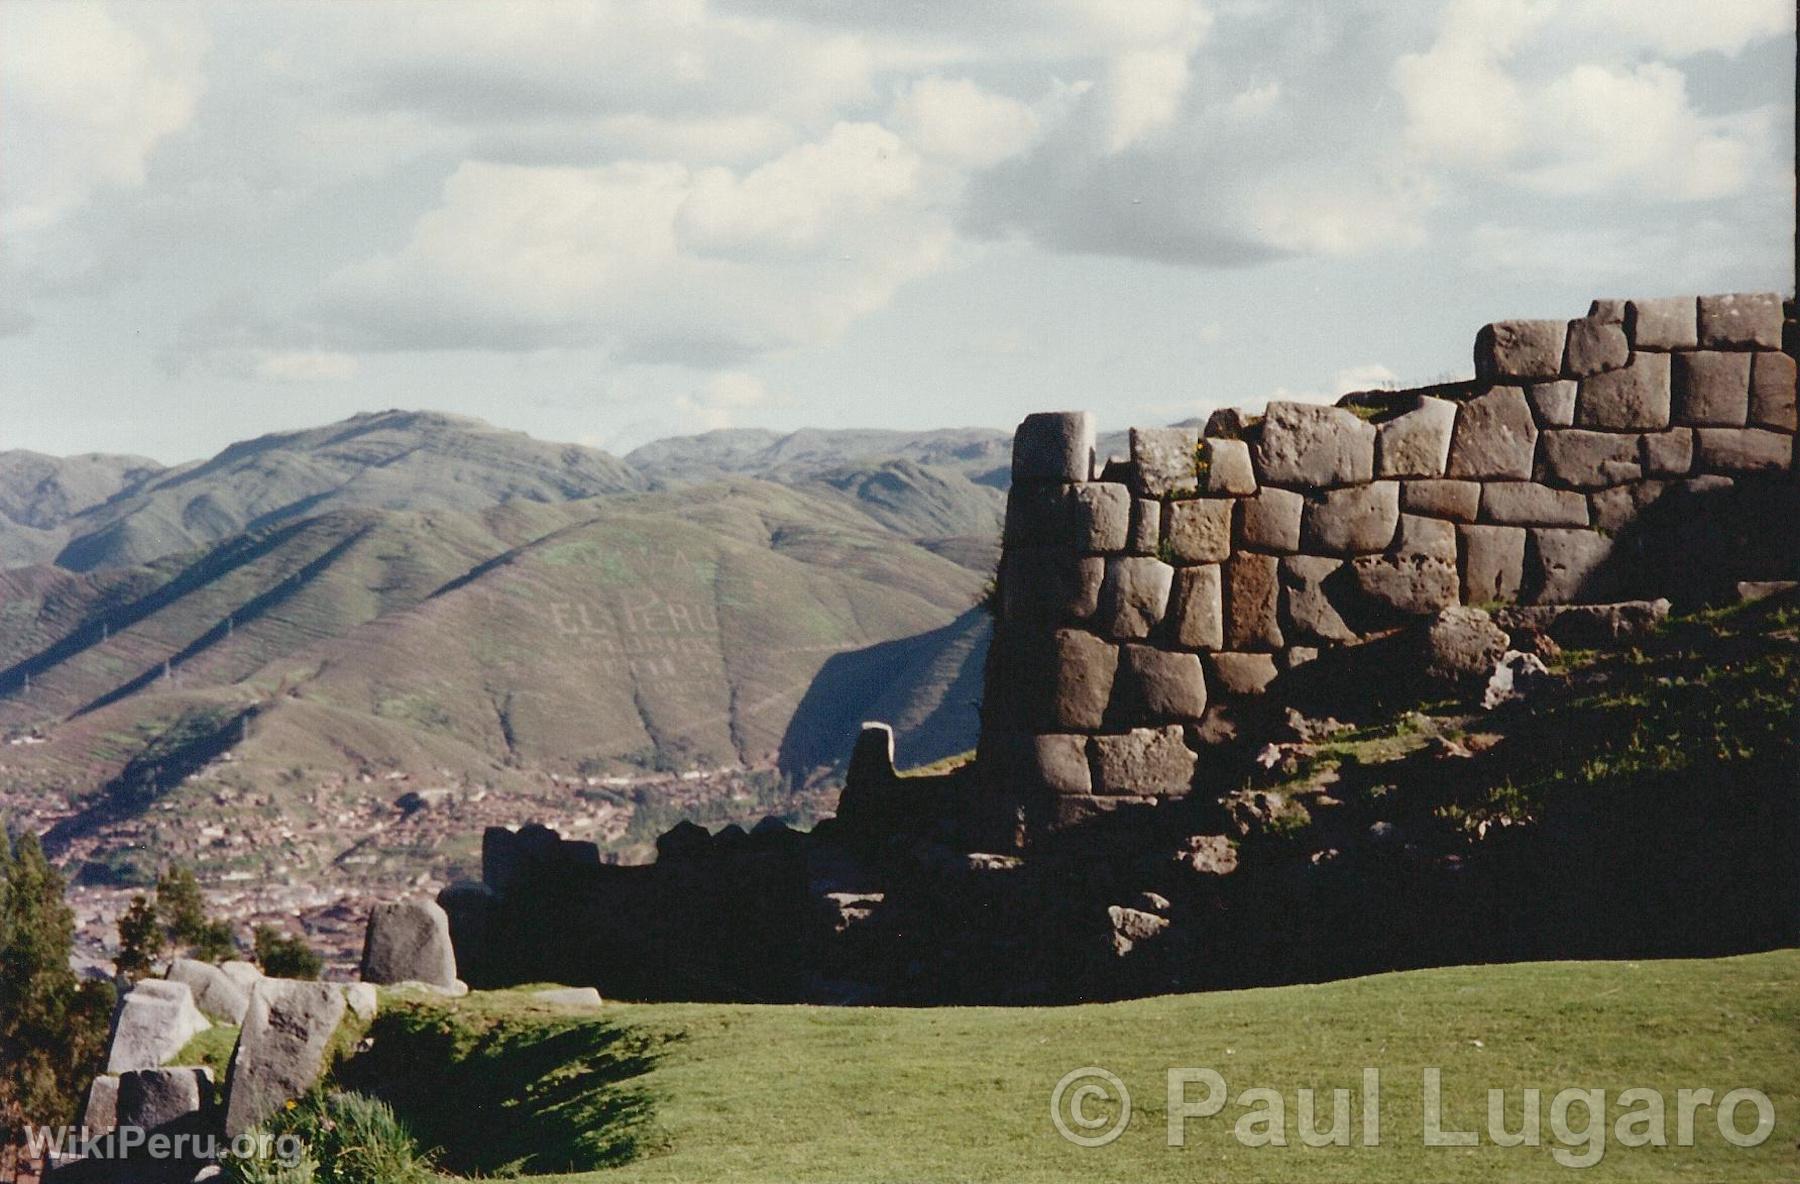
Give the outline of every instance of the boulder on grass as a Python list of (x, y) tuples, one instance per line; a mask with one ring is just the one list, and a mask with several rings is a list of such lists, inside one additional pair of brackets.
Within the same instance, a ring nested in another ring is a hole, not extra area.
[(360, 975), (364, 982), (387, 984), (415, 981), (438, 987), (452, 987), (457, 981), (455, 954), (450, 935), (449, 920), (443, 908), (433, 901), (415, 900), (374, 905), (367, 928)]
[(190, 988), (183, 983), (152, 979), (140, 982), (123, 997), (115, 1015), (106, 1069), (110, 1075), (134, 1070), (158, 1068), (182, 1049), (194, 1036), (212, 1026), (196, 1006)]
[(172, 961), (166, 976), (169, 981), (182, 983), (188, 986), (199, 1010), (210, 1019), (240, 1026), (248, 1004), (248, 992), (219, 967), (195, 959), (179, 958)]
[(326, 1068), (326, 1056), (332, 1039), (348, 1008), (344, 994), (337, 984), (268, 978), (256, 983), (228, 1073), (225, 1133), (231, 1139), (266, 1120), (290, 1100), (296, 1100), (314, 1085)]

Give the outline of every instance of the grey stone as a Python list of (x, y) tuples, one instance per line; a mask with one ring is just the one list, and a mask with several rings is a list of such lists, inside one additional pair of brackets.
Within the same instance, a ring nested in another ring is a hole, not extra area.
[(1574, 377), (1583, 377), (1625, 365), (1630, 357), (1630, 347), (1622, 325), (1586, 319), (1569, 322), (1564, 363), (1565, 372)]
[(1354, 580), (1360, 593), (1366, 600), (1402, 615), (1423, 615), (1458, 602), (1459, 585), (1455, 560), (1420, 554), (1362, 555), (1351, 561)]
[(1424, 672), (1428, 677), (1447, 682), (1481, 684), (1487, 681), (1495, 665), (1509, 648), (1510, 638), (1484, 610), (1457, 605), (1443, 608), (1425, 628), (1423, 636)]
[(244, 990), (247, 998), (250, 988), (263, 977), (262, 971), (254, 963), (241, 960), (229, 960), (218, 965), (221, 972)]
[(455, 954), (451, 941), (448, 916), (433, 899), (374, 904), (367, 927), (360, 971), (362, 981), (380, 984), (415, 982), (447, 987), (457, 982)]
[(1551, 482), (1580, 489), (1597, 489), (1637, 479), (1642, 475), (1639, 440), (1636, 435), (1569, 429), (1544, 432), (1541, 442), (1544, 477)]
[(1159, 729), (1138, 728), (1121, 735), (1103, 735), (1094, 738), (1096, 774), (1095, 793), (1108, 795), (1173, 796), (1185, 794), (1191, 787), (1196, 760), (1194, 752), (1186, 746), (1181, 725), (1170, 725)]
[(1205, 715), (1206, 692), (1203, 668), (1198, 654), (1165, 651), (1146, 645), (1125, 645), (1122, 651), (1110, 707), (1111, 717), (1116, 723), (1131, 726), (1170, 721), (1197, 721)]
[(1194, 493), (1199, 488), (1195, 454), (1200, 433), (1192, 428), (1130, 429), (1131, 457), (1136, 470), (1139, 494), (1152, 497), (1162, 497), (1178, 493)]
[(1743, 352), (1694, 351), (1674, 354), (1672, 368), (1673, 418), (1676, 423), (1692, 425), (1742, 427), (1748, 421), (1751, 355)]
[(1786, 580), (1775, 580), (1771, 581), (1741, 581), (1736, 584), (1735, 589), (1738, 602), (1742, 604), (1754, 603), (1774, 596), (1786, 594), (1800, 587), (1800, 581)]
[(1749, 423), (1755, 426), (1792, 432), (1797, 429), (1796, 400), (1796, 360), (1784, 352), (1759, 352), (1754, 355), (1751, 384)]
[(1627, 302), (1625, 324), (1634, 349), (1664, 351), (1695, 348), (1699, 344), (1696, 297), (1674, 297), (1648, 300), (1635, 300)]
[(1208, 657), (1209, 685), (1215, 692), (1235, 696), (1262, 695), (1278, 674), (1273, 654), (1266, 653), (1247, 653), (1217, 652)]
[(1208, 416), (1203, 429), (1203, 436), (1242, 440), (1248, 431), (1253, 421), (1253, 417), (1249, 416), (1240, 408), (1228, 407), (1215, 410)]
[(1482, 485), (1478, 482), (1461, 480), (1416, 480), (1403, 483), (1401, 498), (1402, 509), (1407, 512), (1448, 519), (1459, 522), (1474, 522), (1478, 516)]
[(1611, 539), (1592, 530), (1537, 528), (1530, 530), (1528, 579), (1530, 599), (1539, 604), (1573, 603), (1603, 595), (1605, 588), (1605, 566), (1611, 556), (1613, 545)]
[(1208, 439), (1204, 443), (1205, 454), (1208, 462), (1206, 492), (1215, 496), (1247, 496), (1256, 492), (1257, 483), (1248, 445), (1240, 439)]
[(1224, 645), (1223, 618), (1222, 575), (1219, 564), (1182, 568), (1176, 573), (1172, 609), (1175, 644), (1192, 649), (1218, 649)]
[(1003, 533), (1006, 546), (1067, 545), (1072, 529), (1073, 505), (1070, 486), (1026, 483), (1013, 485), (1008, 493)]
[(1278, 617), (1279, 586), (1278, 561), (1272, 556), (1240, 552), (1224, 565), (1225, 603), (1225, 645), (1234, 650), (1278, 648), (1283, 644)]
[(1112, 947), (1114, 955), (1121, 958), (1130, 954), (1140, 945), (1158, 938), (1168, 929), (1170, 922), (1165, 918), (1140, 910), (1112, 904), (1107, 910), (1112, 932)]
[(1670, 426), (1670, 359), (1668, 354), (1637, 353), (1627, 367), (1582, 379), (1577, 398), (1576, 424), (1581, 427), (1623, 431), (1661, 430)]
[(1587, 320), (1610, 324), (1624, 324), (1627, 303), (1624, 299), (1611, 298), (1593, 299), (1587, 316)]
[(170, 965), (166, 977), (170, 981), (182, 983), (188, 986), (197, 1008), (207, 1017), (234, 1025), (241, 1024), (248, 1002), (248, 992), (217, 966), (193, 959), (177, 958)]
[(597, 1009), (603, 1007), (603, 1000), (596, 988), (590, 987), (567, 987), (538, 990), (531, 993), (534, 1000), (558, 1006), (591, 1009)]
[(1175, 861), (1196, 874), (1210, 876), (1222, 876), (1231, 874), (1237, 870), (1239, 861), (1236, 845), (1224, 834), (1200, 834), (1188, 837), (1175, 855)]
[(1656, 599), (1601, 604), (1526, 606), (1504, 608), (1496, 614), (1497, 623), (1505, 630), (1543, 633), (1566, 645), (1606, 644), (1649, 636), (1667, 619), (1671, 606), (1667, 599)]
[(1484, 327), (1477, 336), (1474, 355), (1477, 378), (1490, 380), (1548, 380), (1557, 378), (1562, 370), (1567, 324), (1561, 321), (1541, 320), (1518, 320), (1492, 323)]
[(1014, 547), (1007, 550), (1001, 580), (1002, 612), (1007, 620), (1036, 625), (1052, 625), (1084, 622), (1097, 610), (1106, 561), (1094, 556), (1084, 557), (1065, 547)]
[(117, 1128), (117, 1114), (119, 1075), (99, 1074), (91, 1082), (80, 1118), (81, 1125), (92, 1135), (99, 1135)]
[(339, 984), (345, 999), (348, 1011), (359, 1020), (366, 1022), (371, 1021), (377, 1017), (379, 1010), (379, 992), (374, 984), (362, 982)]
[(1048, 689), (1051, 697), (1044, 721), (1051, 727), (1076, 730), (1097, 729), (1102, 725), (1117, 669), (1118, 648), (1090, 634), (1076, 630), (1061, 630), (1054, 635), (1051, 651), (1053, 666)]
[(228, 1072), (225, 1135), (231, 1139), (266, 1120), (289, 1101), (301, 1097), (321, 1077), (329, 1044), (348, 1008), (343, 993), (331, 983), (266, 978), (256, 983)]
[(1281, 667), (1285, 670), (1291, 670), (1317, 659), (1320, 655), (1320, 650), (1315, 647), (1291, 645), (1281, 652)]
[(1538, 429), (1523, 392), (1514, 387), (1496, 387), (1460, 406), (1446, 473), (1452, 477), (1488, 479), (1528, 479), (1531, 475)]
[(1527, 399), (1541, 428), (1566, 427), (1573, 425), (1578, 383), (1570, 379), (1553, 382), (1533, 384), (1526, 388)]
[(1710, 474), (1690, 478), (1680, 483), (1684, 491), (1691, 496), (1702, 496), (1730, 490), (1736, 485), (1731, 477)]
[(1261, 483), (1314, 488), (1363, 483), (1372, 480), (1376, 427), (1344, 408), (1279, 401), (1270, 403), (1253, 454)]
[(1092, 473), (1095, 439), (1094, 419), (1090, 411), (1038, 413), (1026, 416), (1015, 431), (1012, 462), (1012, 477), (1015, 484), (1040, 481), (1066, 483), (1087, 481)]
[(130, 1128), (147, 1133), (156, 1132), (170, 1134), (184, 1130), (199, 1133), (200, 1124), (209, 1116), (214, 1104), (214, 1085), (210, 1069), (196, 1065), (127, 1071), (118, 1078), (116, 1120), (118, 1128)]
[(1386, 549), (1394, 538), (1399, 516), (1399, 482), (1383, 481), (1355, 487), (1329, 490), (1308, 497), (1303, 522), (1303, 539), (1306, 550), (1339, 555), (1377, 552)]
[(1703, 295), (1698, 302), (1699, 345), (1704, 348), (1754, 347), (1773, 350), (1781, 348), (1783, 313), (1780, 295), (1773, 293)]
[(1444, 475), (1457, 413), (1456, 404), (1443, 399), (1420, 396), (1411, 410), (1377, 425), (1375, 475), (1380, 478), (1436, 478)]
[(1696, 432), (1697, 468), (1703, 472), (1732, 473), (1783, 471), (1791, 467), (1794, 437), (1788, 434), (1757, 428), (1698, 428)]
[(1666, 489), (1665, 483), (1658, 481), (1641, 481), (1593, 493), (1590, 498), (1592, 524), (1599, 529), (1615, 533), (1622, 531), (1631, 525), (1645, 508), (1655, 503)]
[(1305, 499), (1303, 495), (1292, 490), (1264, 487), (1255, 496), (1241, 500), (1239, 512), (1239, 542), (1244, 547), (1291, 554), (1300, 548), (1301, 522)]
[(1078, 551), (1107, 553), (1124, 551), (1129, 541), (1132, 503), (1131, 491), (1123, 484), (1095, 482), (1074, 486), (1071, 496), (1072, 532), (1070, 542)]
[[(1482, 494), (1482, 521), (1501, 525), (1588, 526), (1587, 500), (1579, 492), (1555, 489), (1533, 482), (1493, 482), (1484, 484)], [(1619, 437), (1630, 442), (1633, 437)]]
[(1231, 522), (1236, 500), (1225, 498), (1192, 498), (1171, 502), (1166, 509), (1166, 538), (1173, 556), (1182, 563), (1216, 563), (1225, 559), (1231, 552)]
[(1357, 634), (1344, 620), (1331, 598), (1326, 583), (1345, 566), (1342, 560), (1315, 556), (1295, 555), (1281, 559), (1280, 577), (1284, 590), (1283, 637), (1287, 640), (1315, 641), (1324, 645), (1356, 641)]
[(1156, 499), (1135, 499), (1131, 535), (1127, 549), (1133, 555), (1152, 556), (1157, 554), (1161, 541), (1164, 504)]
[(1518, 600), (1521, 588), (1526, 546), (1526, 531), (1522, 526), (1466, 525), (1458, 528), (1462, 550), (1461, 599), (1469, 605)]
[(1091, 775), (1087, 752), (1086, 736), (1067, 734), (1040, 734), (1030, 738), (1032, 770), (1034, 781), (1057, 794), (1085, 794), (1092, 791)]
[(1175, 569), (1158, 559), (1143, 557), (1107, 559), (1097, 620), (1103, 632), (1109, 637), (1131, 639), (1146, 637), (1161, 621), (1166, 613)]
[(212, 1026), (196, 1006), (190, 989), (183, 983), (148, 979), (138, 983), (123, 997), (115, 1014), (106, 1067), (106, 1073), (117, 1074), (133, 1070), (157, 1068), (176, 1054), (195, 1036)]
[(1439, 519), (1402, 513), (1398, 531), (1393, 548), (1396, 554), (1404, 556), (1420, 556), (1442, 560), (1454, 565), (1457, 558), (1457, 537), (1454, 523)]
[(1691, 429), (1672, 429), (1665, 432), (1644, 434), (1641, 438), (1641, 465), (1647, 476), (1685, 476), (1691, 471), (1693, 463), (1694, 437)]

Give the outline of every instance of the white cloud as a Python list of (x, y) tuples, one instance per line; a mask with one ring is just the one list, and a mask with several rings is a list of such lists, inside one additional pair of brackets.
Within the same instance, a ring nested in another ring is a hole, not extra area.
[(256, 359), (254, 366), (255, 376), (263, 381), (302, 383), (347, 381), (356, 377), (360, 368), (356, 357), (342, 353), (322, 351), (287, 351), (267, 353)]
[(1386, 366), (1376, 363), (1371, 363), (1339, 370), (1334, 379), (1333, 387), (1337, 394), (1376, 389), (1397, 389), (1399, 376)]
[(972, 81), (931, 75), (911, 82), (895, 103), (890, 118), (895, 130), (922, 153), (955, 166), (977, 168), (990, 166), (1025, 150), (1035, 141), (1040, 129), (1039, 117), (1032, 107), (1020, 101), (985, 90)]
[(714, 430), (735, 426), (737, 415), (743, 411), (778, 406), (779, 402), (761, 378), (741, 371), (724, 371), (711, 375), (695, 392), (679, 395), (674, 402), (683, 420), (677, 430)]

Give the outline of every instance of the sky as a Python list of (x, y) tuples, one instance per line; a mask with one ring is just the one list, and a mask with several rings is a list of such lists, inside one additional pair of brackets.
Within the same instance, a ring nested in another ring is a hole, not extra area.
[(1581, 316), (1592, 297), (1793, 289), (1795, 8), (1786, 0), (760, 0), (184, 4), (0, 0), (0, 449), (128, 452), (179, 463), (241, 439), (391, 407), (430, 408), (621, 452), (653, 438), (723, 428), (1010, 426), (1032, 410), (1090, 408), (1105, 428), (1170, 421), (1223, 407), (1468, 375), (1474, 331), (1491, 319)]

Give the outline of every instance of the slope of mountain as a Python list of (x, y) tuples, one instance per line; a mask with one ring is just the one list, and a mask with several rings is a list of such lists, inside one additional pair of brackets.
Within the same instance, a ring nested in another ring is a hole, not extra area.
[(757, 429), (727, 429), (655, 441), (628, 453), (624, 459), (659, 485), (694, 484), (732, 476), (752, 476), (789, 483), (816, 478), (834, 470), (897, 459), (958, 473), (979, 484), (1004, 489), (1010, 480), (1010, 434), (992, 429), (970, 428), (912, 432), (866, 429), (827, 430), (809, 429), (783, 434)]
[(49, 561), (68, 543), (67, 521), (77, 514), (100, 505), (162, 472), (162, 466), (147, 458), (122, 455), (88, 454), (66, 457), (54, 457), (23, 450), (0, 452), (0, 568)]
[(1005, 494), (999, 489), (972, 481), (955, 470), (922, 465), (904, 458), (867, 465), (837, 468), (822, 473), (815, 482), (855, 498), (861, 510), (888, 529), (910, 538), (997, 537), (1004, 514)]

